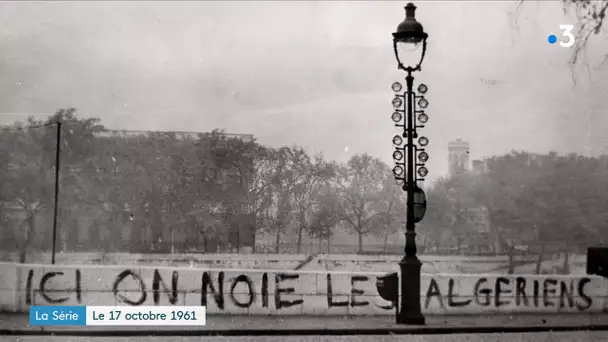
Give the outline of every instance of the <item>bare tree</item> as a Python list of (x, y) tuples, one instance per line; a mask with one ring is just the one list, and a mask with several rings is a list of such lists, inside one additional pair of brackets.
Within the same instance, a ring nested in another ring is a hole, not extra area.
[(331, 254), (331, 238), (333, 235), (333, 230), (340, 222), (342, 218), (340, 199), (337, 189), (329, 184), (326, 184), (315, 194), (311, 214), (311, 222), (308, 229), (308, 233), (310, 237), (317, 238), (320, 252), (322, 251), (322, 241), (325, 239), (327, 243), (327, 248), (326, 253)]
[(276, 163), (276, 168), (271, 176), (271, 185), (269, 189), (271, 198), (271, 204), (266, 209), (264, 213), (267, 223), (266, 225), (275, 233), (275, 253), (280, 253), (281, 236), (287, 226), (292, 220), (293, 206), (293, 191), (296, 183), (300, 175), (297, 171), (297, 156), (301, 150), (282, 147), (273, 152)]
[[(24, 124), (17, 124), (3, 130), (0, 135), (3, 148), (9, 151), (8, 162), (5, 166), (6, 170), (2, 193), (2, 206), (18, 207), (23, 215), (20, 223), (22, 236), (17, 239), (19, 254), (19, 262), (25, 263), (27, 252), (32, 244), (35, 235), (44, 232), (38, 229), (41, 222), (50, 222), (48, 215), (53, 207), (53, 190), (55, 165), (52, 156), (45, 156), (45, 150), (41, 147), (49, 144), (54, 147), (53, 140), (46, 142), (47, 131), (56, 131), (57, 126), (44, 126), (44, 122), (38, 121), (31, 118)], [(42, 217), (47, 220), (37, 220)]]
[(303, 233), (310, 225), (310, 221), (311, 211), (315, 202), (315, 196), (321, 188), (327, 185), (331, 178), (334, 177), (336, 166), (332, 163), (328, 163), (324, 160), (322, 155), (318, 155), (311, 159), (302, 149), (297, 149), (293, 155), (294, 173), (295, 173), (293, 190), (294, 202), (297, 218), (297, 245), (296, 253), (300, 253), (301, 249)]
[(337, 183), (340, 190), (342, 219), (353, 232), (357, 234), (358, 238), (358, 249), (359, 253), (363, 253), (363, 237), (370, 233), (373, 229), (378, 227), (385, 219), (381, 206), (380, 201), (383, 195), (384, 184), (388, 170), (388, 166), (378, 159), (365, 154), (353, 156), (346, 165), (340, 169)]
[(392, 174), (387, 172), (386, 177), (383, 183), (383, 190), (382, 195), (379, 200), (379, 205), (378, 209), (383, 213), (383, 219), (380, 225), (381, 229), (374, 230), (375, 234), (383, 238), (383, 249), (386, 254), (387, 252), (389, 236), (395, 233), (405, 226), (406, 210), (405, 197), (405, 193), (401, 188), (401, 186), (396, 184)]

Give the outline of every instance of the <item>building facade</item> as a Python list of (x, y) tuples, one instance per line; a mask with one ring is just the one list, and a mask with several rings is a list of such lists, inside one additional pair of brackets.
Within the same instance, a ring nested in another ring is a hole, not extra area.
[(462, 139), (458, 139), (448, 143), (449, 172), (449, 176), (452, 177), (459, 174), (462, 174), (470, 170), (470, 144)]
[[(468, 253), (500, 253), (500, 246), (490, 224), (487, 208), (469, 201), (464, 201), (462, 210), (466, 213), (463, 224), (467, 226), (463, 233), (453, 237), (453, 245), (457, 240), (460, 245), (461, 252)], [(470, 160), (470, 144), (462, 139), (457, 139), (448, 143), (448, 154), (449, 176), (450, 178), (468, 174), (473, 174), (480, 175), (487, 172), (487, 166), (485, 161), (481, 160)]]

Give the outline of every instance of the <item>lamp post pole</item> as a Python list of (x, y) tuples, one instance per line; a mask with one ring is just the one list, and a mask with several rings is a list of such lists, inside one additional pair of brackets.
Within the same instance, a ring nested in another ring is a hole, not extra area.
[(57, 237), (58, 215), (58, 205), (59, 183), (60, 161), (61, 139), (61, 122), (57, 120), (56, 125), (57, 125), (56, 138), (55, 172), (54, 195), (54, 213), (53, 217), (52, 240), (52, 247), (51, 264), (55, 265), (56, 255), (56, 243)]
[(416, 256), (417, 252), (415, 240), (414, 197), (415, 175), (415, 151), (414, 140), (415, 126), (413, 110), (413, 84), (414, 78), (409, 70), (406, 77), (407, 97), (407, 125), (404, 129), (404, 132), (407, 138), (407, 180), (405, 185), (404, 183), (404, 190), (407, 191), (407, 204), (406, 231), (405, 236), (406, 240), (405, 253), (405, 257), (402, 262), (406, 260), (407, 257), (411, 257), (420, 263)]
[[(407, 208), (404, 256), (399, 263), (400, 269), (400, 286), (399, 309), (396, 319), (397, 324), (424, 325), (425, 319), (421, 311), (420, 283), (422, 263), (417, 256), (415, 225), (423, 218), (426, 208), (426, 201), (424, 193), (417, 185), (417, 181), (422, 181), (429, 171), (423, 165), (428, 159), (428, 155), (423, 149), (418, 147), (414, 139), (418, 139), (418, 144), (424, 147), (429, 143), (427, 137), (418, 137), (417, 128), (423, 127), (429, 118), (423, 111), (416, 108), (416, 100), (419, 107), (423, 109), (429, 105), (424, 96), (415, 94), (413, 88), (414, 79), (413, 72), (421, 70), (421, 65), (425, 55), (428, 35), (424, 31), (422, 25), (416, 21), (415, 14), (416, 6), (409, 2), (405, 7), (406, 17), (393, 34), (393, 43), (399, 69), (407, 72), (405, 94), (400, 94), (402, 87), (400, 83), (395, 82), (392, 87), (393, 91), (397, 94), (393, 101), (395, 111), (391, 117), (397, 126), (402, 128), (402, 136), (397, 135), (392, 139), (396, 149), (393, 155), (397, 165), (393, 170), (396, 180), (404, 184), (402, 188), (407, 194)], [(418, 93), (425, 94), (429, 88), (422, 84), (418, 88)], [(402, 138), (406, 138), (404, 147), (400, 145), (404, 142)], [(404, 153), (407, 157), (401, 162)], [(418, 57), (412, 53), (419, 53)], [(406, 108), (401, 109), (404, 103)]]
[(407, 137), (406, 149), (407, 161), (407, 179), (402, 189), (407, 192), (405, 246), (403, 259), (399, 263), (401, 275), (401, 291), (400, 310), (397, 319), (397, 323), (402, 324), (410, 324), (421, 325), (425, 324), (425, 319), (421, 312), (420, 297), (420, 286), (421, 268), (422, 264), (417, 256), (414, 209), (415, 179), (415, 153), (414, 138), (415, 126), (413, 110), (413, 84), (414, 78), (409, 70), (406, 78), (407, 96), (407, 114), (406, 125), (404, 125), (404, 133)]

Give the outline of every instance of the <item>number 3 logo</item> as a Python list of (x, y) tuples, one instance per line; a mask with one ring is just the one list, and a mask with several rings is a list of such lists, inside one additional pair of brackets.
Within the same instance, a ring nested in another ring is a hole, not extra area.
[(574, 34), (573, 36), (572, 30), (574, 27), (574, 25), (560, 25), (560, 29), (564, 30), (563, 32), (563, 36), (567, 37), (568, 41), (566, 42), (560, 41), (560, 46), (565, 47), (570, 47), (574, 45), (575, 39)]

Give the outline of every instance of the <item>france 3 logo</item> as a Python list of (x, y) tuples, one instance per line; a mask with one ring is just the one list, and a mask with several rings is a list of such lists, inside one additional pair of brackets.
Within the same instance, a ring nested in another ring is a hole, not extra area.
[[(574, 25), (567, 24), (563, 24), (559, 26), (562, 31), (563, 31), (561, 36), (562, 38), (558, 44), (562, 47), (569, 48), (575, 44), (575, 37), (572, 31), (574, 29)], [(551, 33), (548, 37), (548, 41), (550, 44), (554, 44), (557, 42), (558, 38), (556, 35), (552, 34)]]

